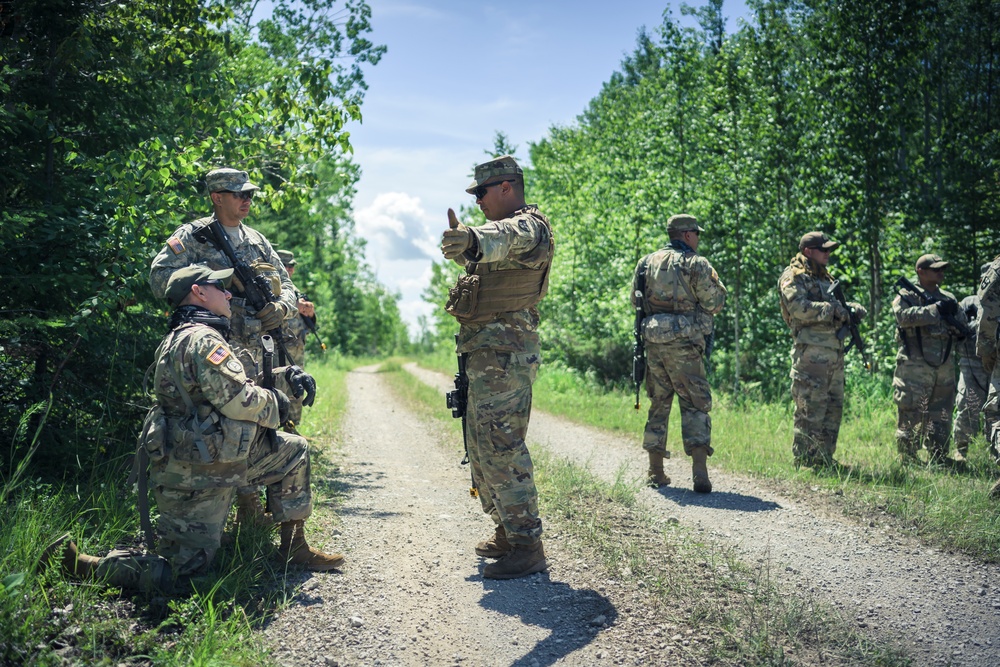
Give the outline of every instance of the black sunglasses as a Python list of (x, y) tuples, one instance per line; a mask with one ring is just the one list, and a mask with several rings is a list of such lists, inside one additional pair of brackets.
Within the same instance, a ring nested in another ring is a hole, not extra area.
[(196, 281), (195, 285), (202, 286), (207, 286), (214, 287), (219, 290), (224, 292), (228, 289), (222, 281), (217, 279), (208, 280), (197, 282)]
[(219, 192), (222, 192), (232, 194), (236, 198), (241, 199), (247, 201), (252, 200), (254, 194), (254, 190), (250, 190), (238, 192), (223, 190)]
[(487, 189), (496, 185), (506, 182), (515, 182), (512, 180), (503, 180), (479, 186), (473, 190), (473, 195), (476, 200), (482, 199), (486, 195)]

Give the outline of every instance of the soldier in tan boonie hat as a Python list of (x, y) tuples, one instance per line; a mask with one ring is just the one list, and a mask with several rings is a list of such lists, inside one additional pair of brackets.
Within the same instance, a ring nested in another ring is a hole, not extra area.
[(208, 172), (205, 177), (206, 189), (208, 193), (223, 191), (238, 192), (259, 190), (260, 188), (249, 181), (249, 177), (247, 172), (229, 168), (220, 168)]
[(924, 254), (918, 258), (915, 267), (917, 270), (924, 269), (929, 269), (936, 270), (946, 268), (949, 264), (949, 262), (943, 260), (943, 258), (936, 254)]
[(811, 248), (831, 251), (839, 247), (840, 243), (830, 239), (822, 232), (815, 231), (804, 234), (800, 240), (799, 245), (800, 250)]
[(474, 174), (474, 181), (465, 189), (468, 194), (475, 194), (476, 188), (504, 181), (523, 181), (523, 171), (512, 156), (504, 155), (476, 166)]

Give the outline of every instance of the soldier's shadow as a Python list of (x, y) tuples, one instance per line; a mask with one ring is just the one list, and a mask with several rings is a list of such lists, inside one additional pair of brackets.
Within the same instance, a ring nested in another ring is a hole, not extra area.
[(709, 494), (696, 493), (692, 490), (681, 487), (664, 486), (657, 489), (656, 493), (680, 506), (695, 506), (747, 512), (765, 512), (783, 509), (779, 503), (754, 496), (722, 490), (715, 490)]

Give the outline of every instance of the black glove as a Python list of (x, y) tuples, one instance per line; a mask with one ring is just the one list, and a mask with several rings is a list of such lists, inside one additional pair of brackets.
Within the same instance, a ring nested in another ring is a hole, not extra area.
[(978, 308), (974, 303), (970, 303), (965, 309), (965, 313), (968, 320), (971, 322), (975, 321), (978, 315)]
[(938, 311), (942, 317), (952, 317), (956, 315), (958, 310), (958, 303), (952, 300), (944, 300), (937, 303)]
[(279, 412), (279, 421), (282, 425), (287, 421), (290, 407), (290, 402), (288, 398), (284, 393), (277, 389), (268, 389), (273, 393), (277, 400)]
[(281, 302), (268, 302), (264, 307), (257, 311), (256, 316), (261, 322), (261, 327), (263, 331), (270, 331), (280, 327), (285, 317), (287, 306)]
[(314, 402), (316, 391), (316, 384), (314, 378), (297, 366), (290, 366), (285, 372), (285, 379), (292, 391), (293, 396), (297, 398), (301, 397), (305, 394), (302, 402), (304, 406), (311, 406)]

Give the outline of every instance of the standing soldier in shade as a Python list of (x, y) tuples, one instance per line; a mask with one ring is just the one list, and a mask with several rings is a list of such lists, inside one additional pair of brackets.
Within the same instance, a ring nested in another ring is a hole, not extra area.
[[(978, 337), (974, 334), (963, 339), (956, 347), (959, 361), (959, 374), (955, 406), (955, 417), (952, 436), (956, 449), (956, 460), (963, 461), (967, 457), (969, 443), (983, 431), (980, 424), (980, 417), (987, 398), (989, 386), (989, 374), (985, 369), (976, 351)], [(960, 301), (959, 308), (964, 312), (970, 328), (974, 333), (977, 329), (981, 308), (980, 300), (977, 294), (973, 294)], [(990, 265), (985, 263), (981, 268), (981, 277), (985, 275)], [(986, 434), (989, 438), (991, 425), (986, 422)]]
[[(991, 444), (991, 449), (995, 457), (1000, 453), (1000, 366), (997, 362), (998, 352), (998, 322), (1000, 322), (1000, 255), (991, 262), (982, 279), (977, 295), (980, 299), (981, 311), (977, 326), (977, 352), (986, 371), (991, 375), (987, 400), (983, 410), (989, 430), (988, 436)], [(990, 495), (995, 498), (1000, 498), (1000, 480), (991, 489)], [(995, 459), (999, 465), (1000, 459)]]
[(308, 546), (304, 536), (304, 523), (312, 511), (308, 444), (301, 436), (272, 432), (282, 421), (290, 393), (315, 395), (315, 382), (298, 368), (276, 369), (276, 389), (265, 389), (249, 380), (226, 339), (229, 327), (232, 269), (215, 270), (198, 264), (176, 270), (167, 282), (165, 296), (175, 308), (170, 321), (171, 330), (158, 348), (153, 387), (157, 403), (144, 422), (141, 443), (151, 461), (150, 478), (158, 510), (156, 554), (138, 555), (118, 549), (101, 558), (81, 553), (66, 535), (47, 549), (45, 559), (58, 556), (67, 575), (86, 580), (102, 580), (119, 587), (148, 591), (179, 592), (189, 589), (188, 578), (205, 572), (218, 550), (236, 486), (266, 485), (275, 522), (280, 525), (279, 554), (284, 561), (314, 571), (327, 571), (340, 566), (344, 559), (340, 554), (327, 554)]
[(466, 267), (466, 272), (451, 291), (445, 309), (461, 323), (456, 352), (467, 355), (468, 399), (466, 420), (468, 454), (482, 507), (497, 525), (493, 536), (475, 546), (477, 555), (500, 559), (484, 568), (483, 577), (508, 580), (547, 569), (531, 458), (525, 440), (531, 409), (532, 387), (541, 360), (536, 307), (546, 293), (554, 246), (551, 224), (535, 205), (525, 204), (523, 172), (512, 156), (505, 155), (476, 166), (472, 184), (465, 190), (473, 196), (489, 222), (477, 228), (460, 224), (452, 209), (448, 210), (449, 228), (443, 234), (441, 248), (444, 257)]
[(954, 346), (962, 334), (945, 320), (952, 317), (964, 325), (965, 317), (953, 295), (940, 289), (948, 263), (936, 254), (925, 254), (918, 259), (915, 266), (917, 277), (916, 290), (901, 286), (892, 306), (897, 325), (898, 349), (893, 384), (893, 396), (898, 408), (896, 438), (898, 451), (904, 463), (917, 461), (917, 451), (925, 445), (932, 463), (946, 463), (956, 389)]
[(843, 412), (845, 379), (844, 374), (845, 340), (843, 329), (851, 320), (860, 321), (868, 312), (858, 303), (848, 303), (850, 311), (842, 305), (832, 293), (833, 278), (827, 269), (831, 254), (840, 244), (817, 230), (804, 235), (799, 241), (799, 251), (779, 278), (778, 287), (782, 317), (791, 330), (794, 342), (790, 376), (792, 380), (791, 392), (795, 407), (794, 416), (793, 454), (795, 465), (817, 468), (836, 465), (835, 454)]
[[(288, 363), (304, 368), (305, 346), (308, 330), (305, 318), (311, 318), (315, 324), (315, 307), (313, 303), (304, 298), (298, 288), (293, 286), (296, 299), (297, 315), (284, 321), (282, 330), (285, 349), (289, 357)], [(293, 252), (285, 250), (277, 250), (277, 254), (290, 279), (294, 278), (296, 263)], [(291, 405), (289, 412), (289, 421), (292, 428), (301, 422), (302, 408), (302, 400), (290, 397)]]
[(649, 483), (657, 487), (669, 484), (671, 480), (664, 474), (663, 461), (670, 455), (666, 448), (667, 428), (674, 395), (678, 397), (681, 415), (681, 429), (684, 452), (692, 458), (693, 489), (698, 493), (710, 493), (712, 488), (707, 468), (707, 458), (715, 452), (711, 445), (711, 391), (706, 376), (704, 357), (707, 339), (714, 331), (713, 319), (723, 308), (727, 292), (717, 273), (706, 258), (697, 254), (702, 229), (692, 215), (678, 214), (669, 218), (667, 225), (669, 245), (642, 258), (637, 265), (632, 286), (632, 306), (637, 307), (641, 298), (643, 314), (642, 331), (647, 357), (646, 383), (650, 406), (643, 436), (643, 446), (649, 457)]
[[(298, 313), (294, 287), (272, 246), (262, 234), (241, 223), (249, 215), (251, 200), (259, 187), (249, 181), (247, 172), (228, 168), (219, 168), (206, 173), (205, 187), (213, 207), (213, 214), (182, 225), (169, 238), (152, 262), (149, 280), (154, 295), (164, 299), (169, 279), (179, 269), (194, 264), (204, 264), (213, 269), (233, 268), (233, 264), (221, 248), (216, 248), (205, 233), (207, 226), (217, 220), (230, 239), (238, 258), (248, 263), (258, 275), (267, 278), (278, 300), (267, 304), (258, 311), (246, 300), (242, 287), (234, 282), (233, 289), (231, 325), (229, 340), (248, 377), (256, 377), (261, 370), (263, 353), (259, 336), (281, 326), (282, 322)], [(263, 520), (264, 512), (257, 489), (244, 488), (239, 491), (237, 521)]]

